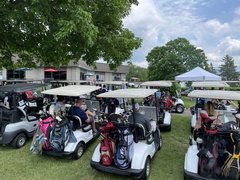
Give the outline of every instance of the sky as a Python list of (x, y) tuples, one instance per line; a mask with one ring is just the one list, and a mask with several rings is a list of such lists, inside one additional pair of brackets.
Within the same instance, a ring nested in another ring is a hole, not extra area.
[(235, 65), (240, 66), (240, 0), (139, 0), (139, 6), (133, 5), (129, 16), (124, 19), (124, 26), (131, 30), (135, 35), (143, 40), (141, 48), (135, 51), (132, 58), (133, 63), (143, 67), (147, 67), (146, 56), (154, 47), (165, 45), (168, 41), (173, 40), (179, 37), (183, 37), (189, 40), (195, 47), (203, 49), (209, 61), (212, 62), (214, 67), (217, 67), (222, 64), (221, 59), (227, 54), (233, 57), (235, 61)]

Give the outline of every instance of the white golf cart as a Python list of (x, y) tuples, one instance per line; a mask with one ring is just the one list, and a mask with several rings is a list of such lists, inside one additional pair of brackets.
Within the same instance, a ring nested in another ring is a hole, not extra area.
[[(128, 176), (132, 176), (143, 179), (147, 179), (150, 173), (151, 160), (156, 153), (162, 146), (162, 140), (160, 135), (160, 131), (157, 126), (155, 131), (152, 136), (152, 133), (147, 133), (141, 124), (137, 124), (133, 112), (133, 135), (134, 139), (133, 146), (133, 154), (131, 162), (128, 168), (123, 169), (118, 167), (116, 164), (116, 162), (108, 165), (108, 166), (102, 164), (101, 159), (101, 153), (100, 151), (101, 143), (98, 144), (93, 154), (91, 162), (91, 166), (96, 169), (100, 171), (121, 175)], [(98, 95), (99, 97), (110, 98), (114, 97), (117, 98), (131, 98), (134, 105), (134, 98), (144, 98), (155, 93), (158, 90), (154, 89), (121, 89), (117, 90), (108, 92)], [(148, 107), (143, 106), (139, 108), (144, 111), (145, 110), (146, 115), (148, 119), (152, 119), (156, 122), (157, 121), (156, 117), (157, 109), (148, 109)], [(140, 130), (143, 133), (141, 138), (137, 135)], [(135, 108), (133, 105), (133, 109)]]
[[(152, 87), (156, 88), (157, 87), (166, 87), (170, 88), (172, 86), (172, 82), (170, 81), (148, 81), (143, 83), (142, 82), (141, 86), (144, 86), (148, 88)], [(184, 103), (182, 99), (178, 97), (174, 97), (173, 95), (172, 99), (174, 103), (174, 107), (172, 107), (171, 111), (174, 111), (178, 113), (183, 113), (185, 109)]]
[[(58, 152), (50, 150), (45, 151), (43, 152), (50, 155), (59, 156), (71, 156), (72, 159), (79, 159), (82, 155), (87, 144), (91, 142), (97, 135), (96, 133), (94, 136), (93, 131), (91, 125), (86, 126), (82, 126), (82, 123), (80, 118), (76, 116), (75, 116), (70, 117), (68, 116), (66, 117), (73, 121), (78, 121), (80, 127), (72, 132), (76, 140), (75, 142), (68, 141), (65, 145), (64, 149), (62, 152)], [(90, 93), (99, 89), (100, 88), (96, 86), (82, 85), (69, 85), (71, 86), (66, 86), (53, 89), (50, 89), (42, 92), (42, 94), (49, 95), (60, 96), (75, 97), (79, 97), (83, 95), (89, 95)]]
[[(32, 98), (31, 103), (28, 99), (24, 99), (23, 97), (26, 91), (33, 91), (45, 85), (41, 84), (25, 83), (20, 83), (18, 84), (14, 84), (2, 86), (0, 88), (0, 100), (1, 98), (0, 107), (0, 144), (8, 145), (9, 144), (16, 148), (19, 148), (25, 145), (27, 139), (33, 136), (35, 126), (36, 126), (39, 117), (37, 113), (40, 107), (36, 106), (40, 106), (36, 100)], [(35, 111), (30, 113), (30, 108)]]
[[(225, 179), (222, 177), (223, 173), (221, 171), (226, 161), (220, 153), (230, 152), (229, 155), (234, 154), (233, 149), (233, 144), (231, 140), (230, 134), (234, 129), (238, 129), (239, 123), (240, 122), (236, 123), (236, 115), (237, 111), (215, 110), (218, 117), (221, 121), (220, 125), (212, 123), (213, 120), (206, 122), (201, 121), (201, 126), (200, 130), (194, 130), (193, 137), (190, 137), (189, 146), (187, 151), (185, 155), (184, 170), (184, 179), (212, 179)], [(203, 99), (213, 99), (240, 100), (240, 92), (232, 91), (208, 90), (193, 90), (188, 96), (192, 98)], [(196, 117), (198, 117), (200, 112), (197, 109), (196, 113)], [(202, 148), (208, 148), (206, 150)], [(215, 163), (218, 162), (218, 164)], [(223, 158), (223, 159), (218, 158)]]
[[(193, 81), (192, 86), (194, 89), (201, 88), (205, 89), (214, 88), (222, 88), (229, 87), (229, 86), (226, 82), (220, 81), (197, 81), (199, 82), (194, 82)], [(200, 100), (199, 101), (195, 101), (195, 106), (190, 108), (191, 110), (192, 115), (191, 122), (191, 133), (195, 126), (198, 112), (196, 111), (202, 108), (198, 107), (202, 105), (198, 104), (201, 103)], [(218, 110), (224, 110), (233, 111), (236, 109), (234, 109), (230, 106), (228, 106), (224, 104), (217, 99), (215, 101), (215, 109)], [(222, 98), (221, 100), (223, 100)]]

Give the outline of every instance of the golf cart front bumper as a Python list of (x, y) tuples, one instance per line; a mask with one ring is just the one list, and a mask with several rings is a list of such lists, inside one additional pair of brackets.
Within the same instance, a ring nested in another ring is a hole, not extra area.
[(194, 173), (184, 170), (184, 180), (217, 180), (212, 178), (203, 177), (198, 174)]
[(140, 177), (144, 171), (143, 169), (130, 169), (132, 168), (126, 169), (120, 169), (116, 167), (112, 166), (105, 166), (101, 164), (98, 162), (92, 161), (91, 159), (91, 164), (90, 162), (92, 168), (96, 168), (95, 169), (100, 171), (109, 173), (114, 174), (125, 176)]

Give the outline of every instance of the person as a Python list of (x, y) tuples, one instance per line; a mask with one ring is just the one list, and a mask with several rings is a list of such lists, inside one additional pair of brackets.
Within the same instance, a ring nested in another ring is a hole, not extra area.
[[(144, 128), (148, 133), (153, 131), (152, 126), (149, 119), (147, 119), (147, 117), (143, 114), (139, 112), (140, 108), (138, 103), (135, 103), (135, 108), (133, 112), (134, 113), (135, 123), (139, 123), (139, 124), (143, 125)], [(133, 114), (131, 114), (128, 119), (128, 120), (132, 125), (133, 123)]]
[(83, 104), (83, 99), (80, 99), (80, 98), (76, 100), (74, 106), (71, 107), (70, 112), (71, 115), (75, 115), (79, 117), (80, 117), (81, 121), (82, 121), (82, 125), (88, 124), (87, 123), (92, 125), (93, 131), (95, 134), (96, 132), (96, 130), (94, 120), (95, 113), (90, 112), (88, 109), (85, 109), (85, 110), (82, 108)]
[(116, 110), (116, 105), (112, 103), (112, 104), (109, 105), (108, 108), (109, 113), (108, 118), (109, 121), (112, 122), (118, 122), (116, 121), (121, 120), (124, 118), (119, 114), (115, 114)]
[(166, 111), (170, 111), (172, 106), (176, 106), (175, 105), (170, 96), (169, 92), (167, 92), (165, 98), (165, 109)]

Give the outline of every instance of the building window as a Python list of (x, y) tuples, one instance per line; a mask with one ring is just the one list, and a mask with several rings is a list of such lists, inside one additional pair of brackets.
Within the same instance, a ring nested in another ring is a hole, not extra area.
[(80, 72), (80, 80), (86, 80), (86, 77), (84, 72)]
[(105, 79), (105, 74), (103, 73), (97, 73), (95, 77), (96, 79), (96, 81), (104, 81)]
[(15, 79), (25, 79), (25, 71), (23, 70), (7, 70), (7, 78), (8, 80)]
[(67, 75), (66, 70), (60, 70), (56, 72), (44, 72), (45, 79), (49, 79), (60, 80), (66, 80), (67, 79)]
[(113, 81), (121, 81), (121, 74), (119, 73), (113, 73), (112, 75)]

